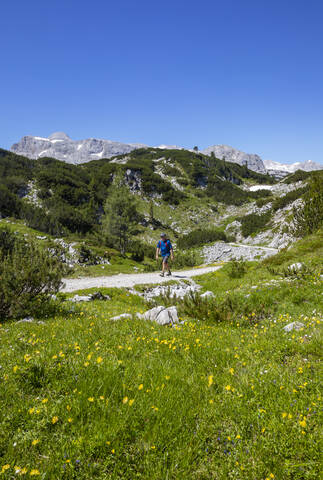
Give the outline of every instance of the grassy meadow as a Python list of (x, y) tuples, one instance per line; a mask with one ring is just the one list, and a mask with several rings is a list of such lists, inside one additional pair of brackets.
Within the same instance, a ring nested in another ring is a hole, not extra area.
[[(197, 299), (176, 304), (184, 324), (171, 328), (135, 319), (112, 321), (111, 317), (118, 314), (142, 312), (150, 307), (142, 298), (123, 289), (100, 289), (111, 296), (111, 300), (74, 305), (68, 301), (69, 296), (62, 296), (64, 303), (54, 302), (53, 309), (43, 313), (32, 323), (2, 322), (0, 329), (0, 478), (79, 479), (220, 480), (228, 479), (251, 480), (317, 480), (320, 475), (320, 416), (322, 405), (320, 378), (321, 328), (322, 315), (321, 242), (318, 234), (266, 262), (249, 264), (242, 278), (231, 278), (229, 265), (214, 273), (198, 278), (204, 290), (214, 291), (216, 298), (204, 303)], [(287, 275), (285, 266), (298, 258), (301, 248), (307, 269), (302, 275)], [(304, 323), (302, 330), (285, 333), (283, 327), (292, 321)]]

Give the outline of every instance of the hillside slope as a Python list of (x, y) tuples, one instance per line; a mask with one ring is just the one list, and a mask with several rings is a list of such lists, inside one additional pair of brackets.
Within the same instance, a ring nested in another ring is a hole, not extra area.
[(82, 234), (92, 231), (100, 222), (104, 204), (115, 175), (119, 172), (133, 194), (137, 195), (143, 215), (143, 223), (147, 222), (147, 216), (151, 202), (155, 208), (157, 224), (171, 224), (164, 218), (158, 219), (158, 210), (162, 214), (171, 209), (193, 207), (200, 217), (196, 223), (203, 222), (204, 215), (198, 214), (206, 207), (210, 214), (218, 209), (218, 204), (239, 205), (254, 199), (269, 195), (267, 191), (251, 192), (241, 187), (247, 183), (273, 184), (275, 181), (270, 177), (256, 173), (244, 167), (192, 152), (180, 150), (138, 149), (128, 154), (79, 165), (72, 165), (55, 159), (47, 158), (32, 160), (4, 150), (0, 150), (0, 212), (3, 217), (10, 216), (24, 219), (38, 229), (51, 233), (78, 232)]

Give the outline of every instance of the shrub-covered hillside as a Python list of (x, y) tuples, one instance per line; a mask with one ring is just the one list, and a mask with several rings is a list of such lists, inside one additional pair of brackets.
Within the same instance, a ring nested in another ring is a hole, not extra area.
[(72, 165), (54, 159), (46, 158), (31, 160), (0, 148), (0, 213), (2, 217), (10, 216), (23, 219), (32, 227), (48, 233), (57, 234), (76, 232), (83, 234), (93, 231), (100, 222), (104, 204), (109, 194), (109, 189), (116, 174), (121, 174), (131, 191), (140, 195), (146, 205), (143, 209), (143, 213), (147, 212), (150, 199), (158, 201), (160, 205), (180, 205), (189, 199), (194, 199), (200, 203), (212, 202), (216, 208), (217, 203), (240, 205), (253, 199), (270, 195), (267, 191), (249, 192), (239, 187), (245, 182), (270, 183), (275, 182), (271, 177), (251, 171), (244, 167), (184, 150), (141, 149), (113, 159), (104, 159), (81, 165)]

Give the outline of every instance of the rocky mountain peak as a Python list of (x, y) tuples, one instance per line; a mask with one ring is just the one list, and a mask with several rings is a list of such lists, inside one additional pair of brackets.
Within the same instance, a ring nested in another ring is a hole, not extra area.
[(239, 164), (240, 165), (246, 165), (250, 169), (260, 173), (266, 173), (266, 169), (264, 164), (260, 156), (256, 154), (250, 154), (234, 148), (228, 145), (213, 145), (205, 149), (200, 152), (207, 155), (211, 155), (213, 152), (216, 158), (223, 159), (223, 158), (227, 161)]
[(53, 140), (63, 140), (61, 141), (67, 140), (71, 140), (71, 139), (66, 133), (62, 132), (55, 132), (49, 136), (48, 139), (52, 141)]

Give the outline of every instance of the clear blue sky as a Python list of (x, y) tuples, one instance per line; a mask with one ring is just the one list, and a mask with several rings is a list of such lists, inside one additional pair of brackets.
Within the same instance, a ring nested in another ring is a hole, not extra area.
[(75, 139), (93, 137), (155, 145), (162, 143), (203, 148), (212, 144), (224, 143), (275, 161), (288, 162), (311, 160), (323, 163), (323, 0), (136, 0), (70, 0), (40, 1), (13, 0), (1, 3), (0, 146), (6, 148), (26, 134), (46, 136), (55, 131), (64, 131)]

